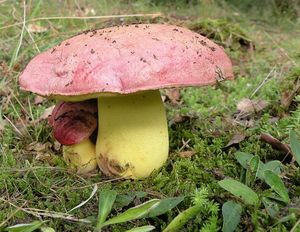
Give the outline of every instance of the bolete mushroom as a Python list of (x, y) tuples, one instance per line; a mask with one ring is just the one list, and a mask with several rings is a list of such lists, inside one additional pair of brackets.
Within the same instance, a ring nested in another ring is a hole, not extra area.
[(86, 100), (88, 101), (74, 102), (61, 102), (56, 105), (49, 119), (49, 122), (53, 129), (53, 134), (57, 141), (63, 145), (63, 156), (65, 160), (71, 167), (76, 169), (78, 173), (87, 173), (94, 170), (97, 166), (95, 154), (95, 146), (90, 139), (97, 128), (97, 102), (93, 100)]
[(105, 174), (111, 176), (122, 176), (132, 178), (141, 178), (149, 176), (152, 171), (161, 167), (167, 159), (169, 146), (167, 121), (164, 106), (158, 89), (162, 88), (211, 85), (228, 78), (233, 78), (231, 61), (220, 46), (206, 38), (185, 28), (175, 26), (158, 24), (138, 24), (134, 25), (126, 25), (96, 30), (87, 31), (64, 41), (59, 45), (38, 55), (30, 61), (20, 77), (20, 84), (22, 89), (67, 102), (78, 102), (96, 98), (98, 102), (98, 134), (96, 144), (96, 156), (98, 165)]

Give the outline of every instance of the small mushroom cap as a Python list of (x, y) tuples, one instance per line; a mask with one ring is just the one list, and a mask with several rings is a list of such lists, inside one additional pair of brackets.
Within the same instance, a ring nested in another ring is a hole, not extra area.
[(203, 36), (184, 28), (175, 26), (159, 24), (138, 24), (120, 26), (103, 29), (88, 31), (68, 39), (51, 49), (38, 55), (30, 61), (19, 78), (21, 89), (34, 92), (44, 96), (76, 96), (90, 94), (113, 93), (126, 94), (146, 90), (152, 90), (166, 87), (197, 86), (210, 85), (222, 80), (233, 77), (231, 61), (222, 48)]
[(70, 145), (77, 144), (85, 140), (93, 134), (97, 127), (98, 116), (97, 113), (97, 102), (92, 100), (76, 102), (61, 102), (56, 105), (49, 120), (50, 125), (53, 127), (53, 135), (61, 144), (66, 145)]

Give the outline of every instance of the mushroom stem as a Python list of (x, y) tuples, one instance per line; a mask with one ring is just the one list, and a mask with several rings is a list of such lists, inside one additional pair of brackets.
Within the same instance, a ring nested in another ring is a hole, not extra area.
[(97, 165), (95, 154), (95, 145), (89, 140), (91, 139), (86, 139), (81, 142), (80, 143), (68, 146), (63, 146), (63, 157), (66, 162), (71, 168), (75, 168), (78, 174), (84, 174), (92, 171), (96, 169)]
[(168, 131), (166, 115), (163, 103), (158, 89), (153, 91), (147, 91), (134, 94), (109, 97), (98, 97), (98, 111), (99, 117), (98, 130), (98, 134), (96, 146), (96, 157), (99, 167), (106, 175), (113, 176), (121, 176), (129, 178), (141, 178), (149, 176), (153, 170), (158, 169), (163, 165), (167, 158), (169, 145), (168, 136)]

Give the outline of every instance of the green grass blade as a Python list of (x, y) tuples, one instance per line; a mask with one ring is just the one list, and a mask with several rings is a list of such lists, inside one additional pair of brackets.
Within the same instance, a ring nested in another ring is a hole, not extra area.
[(300, 144), (297, 138), (296, 132), (292, 130), (290, 132), (290, 137), (291, 149), (295, 159), (300, 166)]
[(222, 207), (223, 223), (222, 231), (225, 232), (231, 232), (235, 231), (236, 228), (240, 221), (240, 219), (242, 211), (242, 206), (239, 204), (232, 201), (226, 201), (228, 202), (224, 203)]
[(266, 170), (264, 173), (264, 178), (267, 184), (280, 196), (285, 203), (287, 203), (290, 201), (288, 193), (288, 191), (285, 186), (283, 182), (280, 177), (271, 171), (270, 170)]
[(158, 203), (157, 207), (153, 208), (147, 215), (143, 216), (143, 218), (150, 217), (155, 217), (165, 213), (169, 211), (175, 207), (181, 202), (183, 201), (184, 197), (176, 197), (172, 198), (168, 198), (160, 200), (159, 205)]
[(129, 221), (136, 219), (138, 219), (149, 213), (150, 211), (151, 210), (159, 205), (160, 201), (161, 200), (155, 199), (153, 199), (146, 202), (135, 207), (129, 209), (123, 213), (120, 214), (108, 220), (102, 224), (102, 227), (113, 224), (121, 223)]
[(125, 231), (126, 232), (146, 232), (151, 231), (155, 229), (155, 227), (150, 225), (146, 225), (148, 226), (144, 226), (135, 228)]
[(243, 168), (247, 169), (249, 165), (249, 161), (254, 157), (253, 155), (245, 152), (236, 152), (235, 155), (235, 157), (240, 164), (241, 164)]
[(28, 224), (19, 224), (7, 227), (4, 231), (11, 232), (32, 232), (40, 228), (44, 223), (45, 222), (38, 221), (34, 221)]
[(100, 228), (101, 226), (105, 221), (108, 215), (111, 211), (113, 205), (115, 201), (117, 194), (117, 192), (113, 190), (105, 189), (100, 192), (99, 198), (98, 215), (98, 219), (96, 228)]
[(180, 231), (181, 228), (190, 220), (200, 213), (203, 207), (203, 205), (202, 204), (198, 204), (189, 208), (177, 215), (163, 231), (164, 232), (171, 232)]
[(55, 230), (53, 228), (45, 226), (42, 227), (38, 229), (40, 229), (40, 232), (55, 232)]
[(223, 188), (232, 194), (238, 197), (243, 200), (248, 204), (252, 205), (256, 205), (259, 203), (259, 199), (257, 194), (251, 189), (247, 186), (238, 181), (231, 179), (225, 179), (218, 182), (218, 184)]
[(88, 199), (87, 199), (71, 209), (72, 210), (70, 210), (66, 213), (69, 213), (81, 207), (87, 203), (96, 193), (98, 189), (98, 188), (97, 184), (95, 184), (92, 192)]
[(38, 0), (40, 1), (35, 2), (34, 7), (31, 14), (30, 13), (30, 18), (32, 18), (36, 17), (36, 15), (40, 12), (40, 8), (41, 6), (42, 0)]

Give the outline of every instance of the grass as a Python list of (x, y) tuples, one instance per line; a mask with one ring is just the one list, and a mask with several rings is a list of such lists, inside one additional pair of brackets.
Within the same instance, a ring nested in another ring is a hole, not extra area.
[[(26, 24), (24, 24), (23, 2), (0, 1), (0, 97), (2, 119), (0, 123), (0, 227), (40, 220), (57, 231), (85, 231), (94, 229), (91, 225), (77, 220), (96, 216), (98, 211), (98, 201), (97, 194), (85, 205), (71, 212), (73, 221), (61, 215), (90, 197), (94, 184), (101, 188), (111, 188), (122, 194), (141, 190), (147, 194), (143, 198), (131, 203), (128, 207), (150, 199), (179, 196), (192, 196), (196, 188), (206, 188), (209, 193), (209, 198), (221, 205), (229, 199), (237, 200), (218, 186), (218, 181), (227, 176), (239, 180), (244, 170), (235, 158), (235, 152), (242, 151), (257, 155), (264, 161), (277, 159), (282, 160), (285, 155), (259, 140), (260, 133), (266, 132), (289, 144), (288, 134), (291, 127), (300, 133), (299, 124), (300, 116), (298, 90), (292, 98), (291, 104), (285, 107), (281, 104), (283, 93), (292, 91), (299, 76), (300, 50), (299, 19), (275, 15), (268, 11), (273, 8), (265, 7), (263, 22), (260, 16), (253, 11), (247, 13), (237, 6), (221, 1), (191, 1), (187, 4), (178, 0), (174, 6), (157, 1), (66, 1), (54, 2), (38, 0), (27, 0), (26, 5)], [(181, 90), (182, 105), (174, 105), (166, 101), (170, 134), (170, 157), (164, 167), (146, 179), (141, 181), (119, 180), (109, 180), (99, 172), (85, 178), (69, 171), (61, 156), (61, 148), (54, 144), (50, 128), (45, 120), (39, 119), (45, 110), (55, 102), (48, 100), (35, 104), (35, 95), (20, 91), (17, 82), (19, 74), (34, 55), (83, 30), (120, 24), (125, 21), (130, 23), (137, 22), (165, 22), (185, 26), (205, 34), (225, 47), (234, 64), (235, 80), (216, 87), (188, 88)], [(244, 211), (237, 230), (286, 231), (292, 230), (297, 220), (282, 220), (295, 207), (299, 219), (300, 171), (296, 163), (284, 163), (282, 174), (285, 186), (288, 188), (291, 201), (288, 205), (284, 205), (280, 214), (272, 219), (263, 208), (255, 209), (243, 204)], [(190, 198), (186, 198), (176, 209), (164, 215), (150, 219), (143, 219), (110, 227), (110, 231), (124, 231), (133, 227), (148, 224), (154, 225), (159, 232), (178, 214), (192, 205)], [(250, 113), (242, 118), (238, 118), (237, 104), (244, 98), (255, 100), (263, 100), (269, 103), (267, 107), (258, 112)], [(71, 18), (49, 19), (53, 16), (85, 17), (95, 15), (122, 15), (162, 13), (161, 17), (130, 17), (101, 19)], [(204, 227), (207, 218), (199, 216), (187, 223), (183, 231), (197, 231)], [(237, 145), (225, 148), (231, 138), (238, 133), (245, 134), (246, 138)], [(267, 189), (263, 182), (255, 181), (253, 188), (256, 192), (261, 193)], [(182, 158), (177, 153), (183, 150), (194, 150), (196, 154), (189, 158)], [(30, 23), (43, 27), (46, 31), (38, 33), (27, 29)], [(217, 223), (218, 228), (222, 228), (222, 217), (219, 211)], [(183, 119), (180, 123), (173, 120), (179, 114)], [(116, 206), (113, 211), (115, 215), (123, 209)], [(42, 16), (45, 20), (29, 21)], [(281, 22), (275, 26), (274, 20)]]

